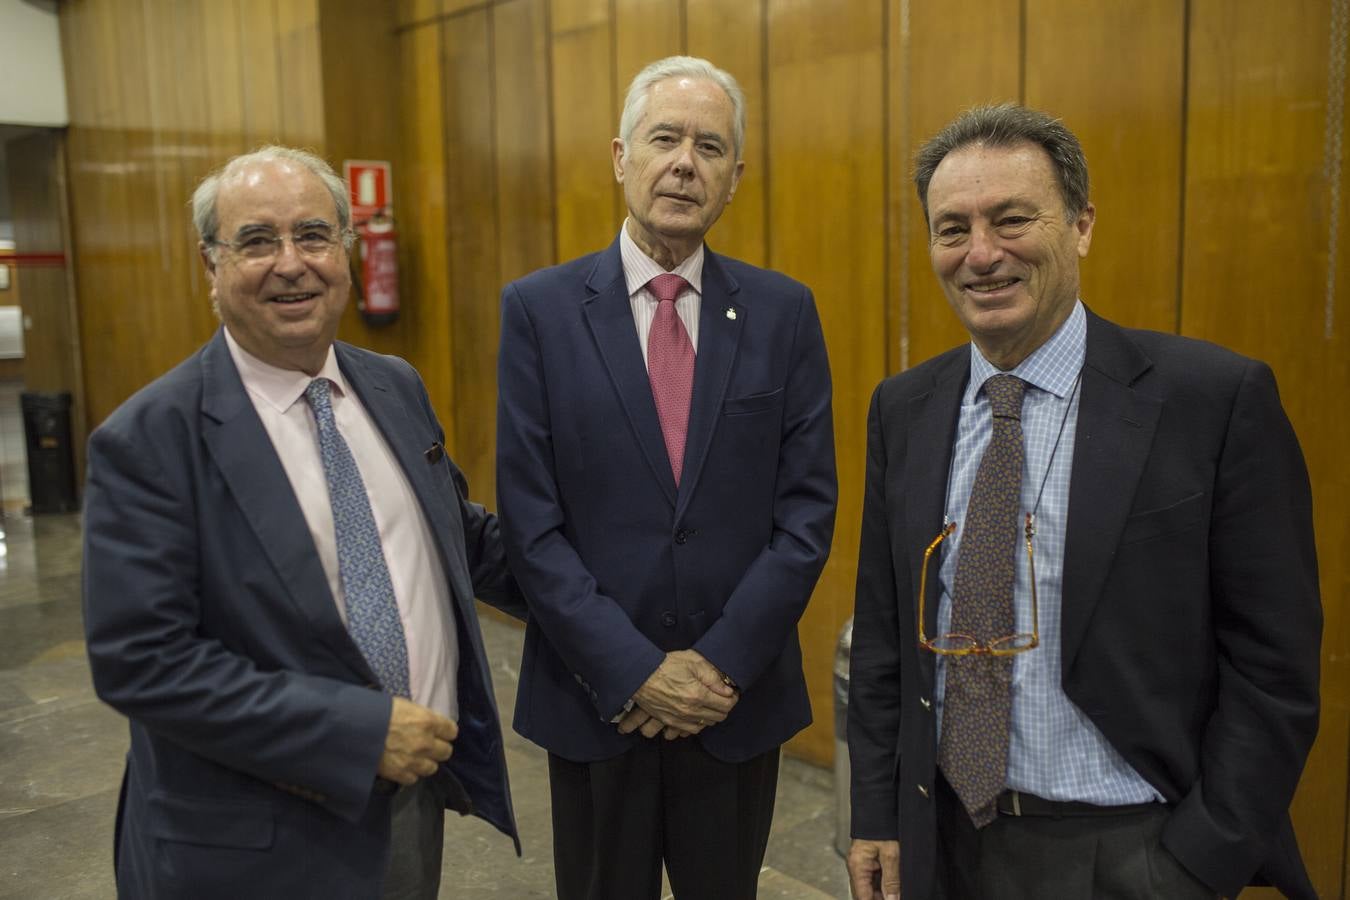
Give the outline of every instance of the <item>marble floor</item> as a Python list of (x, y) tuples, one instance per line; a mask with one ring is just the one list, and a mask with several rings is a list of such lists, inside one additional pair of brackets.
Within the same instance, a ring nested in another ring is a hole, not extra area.
[[(4, 517), (0, 554), (0, 900), (114, 897), (111, 856), (113, 817), (127, 740), (124, 721), (94, 696), (84, 655), (80, 607), (80, 525), (77, 515), (27, 517), (11, 512)], [(506, 742), (514, 799), (524, 843), (524, 858), (516, 859), (509, 841), (476, 819), (451, 819), (447, 824), (442, 898), (485, 900), (492, 898), (547, 898), (553, 896), (547, 766), (543, 752), (509, 731)], [(758, 895), (765, 900), (824, 900), (849, 896), (843, 866), (833, 847), (835, 813), (831, 772), (787, 758), (781, 771), (775, 819)], [(512, 625), (485, 618), (483, 623), (499, 701), (507, 712), (513, 704), (522, 632)]]

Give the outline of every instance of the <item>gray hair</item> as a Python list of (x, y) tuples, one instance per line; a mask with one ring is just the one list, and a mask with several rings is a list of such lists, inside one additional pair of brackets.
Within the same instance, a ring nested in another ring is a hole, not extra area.
[(324, 159), (306, 150), (276, 145), (266, 145), (248, 153), (233, 157), (221, 167), (204, 178), (194, 192), (191, 201), (193, 222), (200, 239), (212, 254), (218, 241), (219, 218), (216, 206), (219, 189), (222, 181), (250, 165), (273, 161), (286, 161), (300, 165), (319, 178), (332, 196), (336, 207), (339, 231), (343, 237), (344, 245), (350, 249), (352, 237), (350, 230), (351, 218), (350, 197), (345, 183)]
[(928, 190), (930, 181), (942, 160), (950, 153), (975, 144), (996, 148), (1006, 148), (1030, 142), (1044, 150), (1052, 163), (1066, 211), (1074, 219), (1086, 209), (1089, 196), (1089, 180), (1086, 160), (1079, 141), (1061, 120), (1042, 112), (1015, 104), (1005, 104), (974, 107), (964, 112), (923, 145), (916, 154), (914, 180), (926, 219), (928, 215)]
[(709, 80), (718, 85), (730, 99), (733, 109), (733, 143), (736, 161), (741, 160), (746, 124), (745, 97), (736, 79), (726, 71), (718, 68), (705, 59), (687, 56), (670, 56), (649, 64), (634, 78), (628, 89), (620, 121), (620, 138), (623, 142), (625, 155), (634, 131), (644, 112), (651, 88), (659, 82), (672, 78), (686, 77)]

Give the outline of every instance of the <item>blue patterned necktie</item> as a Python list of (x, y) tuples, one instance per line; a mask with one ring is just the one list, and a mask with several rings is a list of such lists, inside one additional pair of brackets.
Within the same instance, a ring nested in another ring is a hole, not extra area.
[(408, 660), (405, 636), (381, 542), (362, 477), (348, 445), (337, 428), (332, 407), (330, 380), (316, 377), (304, 392), (316, 420), (320, 452), (333, 513), (340, 578), (345, 596), (348, 631), (387, 692), (395, 696), (410, 697)]
[[(990, 403), (993, 425), (991, 438), (979, 465), (967, 509), (952, 590), (951, 632), (970, 634), (983, 643), (1011, 635), (1015, 628), (1013, 601), (1021, 483), (1024, 455), (1021, 409), (1026, 383), (1015, 376), (995, 375), (983, 384)], [(947, 659), (942, 724), (937, 761), (977, 828), (987, 825), (995, 818), (995, 802), (1005, 786), (1011, 715), (1011, 657), (967, 655)]]

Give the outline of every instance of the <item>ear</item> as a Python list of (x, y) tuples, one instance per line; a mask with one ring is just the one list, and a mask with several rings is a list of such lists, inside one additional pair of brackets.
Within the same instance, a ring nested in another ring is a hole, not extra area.
[(615, 176), (618, 183), (622, 184), (624, 180), (624, 154), (625, 146), (624, 141), (617, 137), (612, 140), (611, 145), (612, 156)]
[(735, 165), (730, 187), (725, 201), (729, 204), (732, 200), (737, 189), (745, 168), (745, 164), (744, 160), (738, 160)]
[(1077, 235), (1077, 251), (1080, 258), (1085, 258), (1088, 254), (1090, 246), (1093, 227), (1095, 222), (1095, 206), (1089, 202), (1080, 214), (1074, 225)]
[(203, 241), (198, 244), (199, 255), (209, 281), (214, 282), (216, 271), (216, 264), (211, 253), (211, 247)]

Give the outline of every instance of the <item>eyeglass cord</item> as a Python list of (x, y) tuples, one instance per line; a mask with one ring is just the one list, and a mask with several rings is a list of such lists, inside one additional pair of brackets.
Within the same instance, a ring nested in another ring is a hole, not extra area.
[[(1048, 480), (1049, 473), (1052, 469), (1066, 427), (1069, 414), (1072, 409), (1082, 378), (1082, 372), (1080, 368), (1067, 399), (1050, 456), (1042, 476), (1034, 504), (1030, 514), (1030, 523), (1034, 534), (1034, 525)], [(955, 452), (949, 461), (948, 490), (954, 473)], [(944, 515), (944, 527), (952, 521), (949, 515)]]

